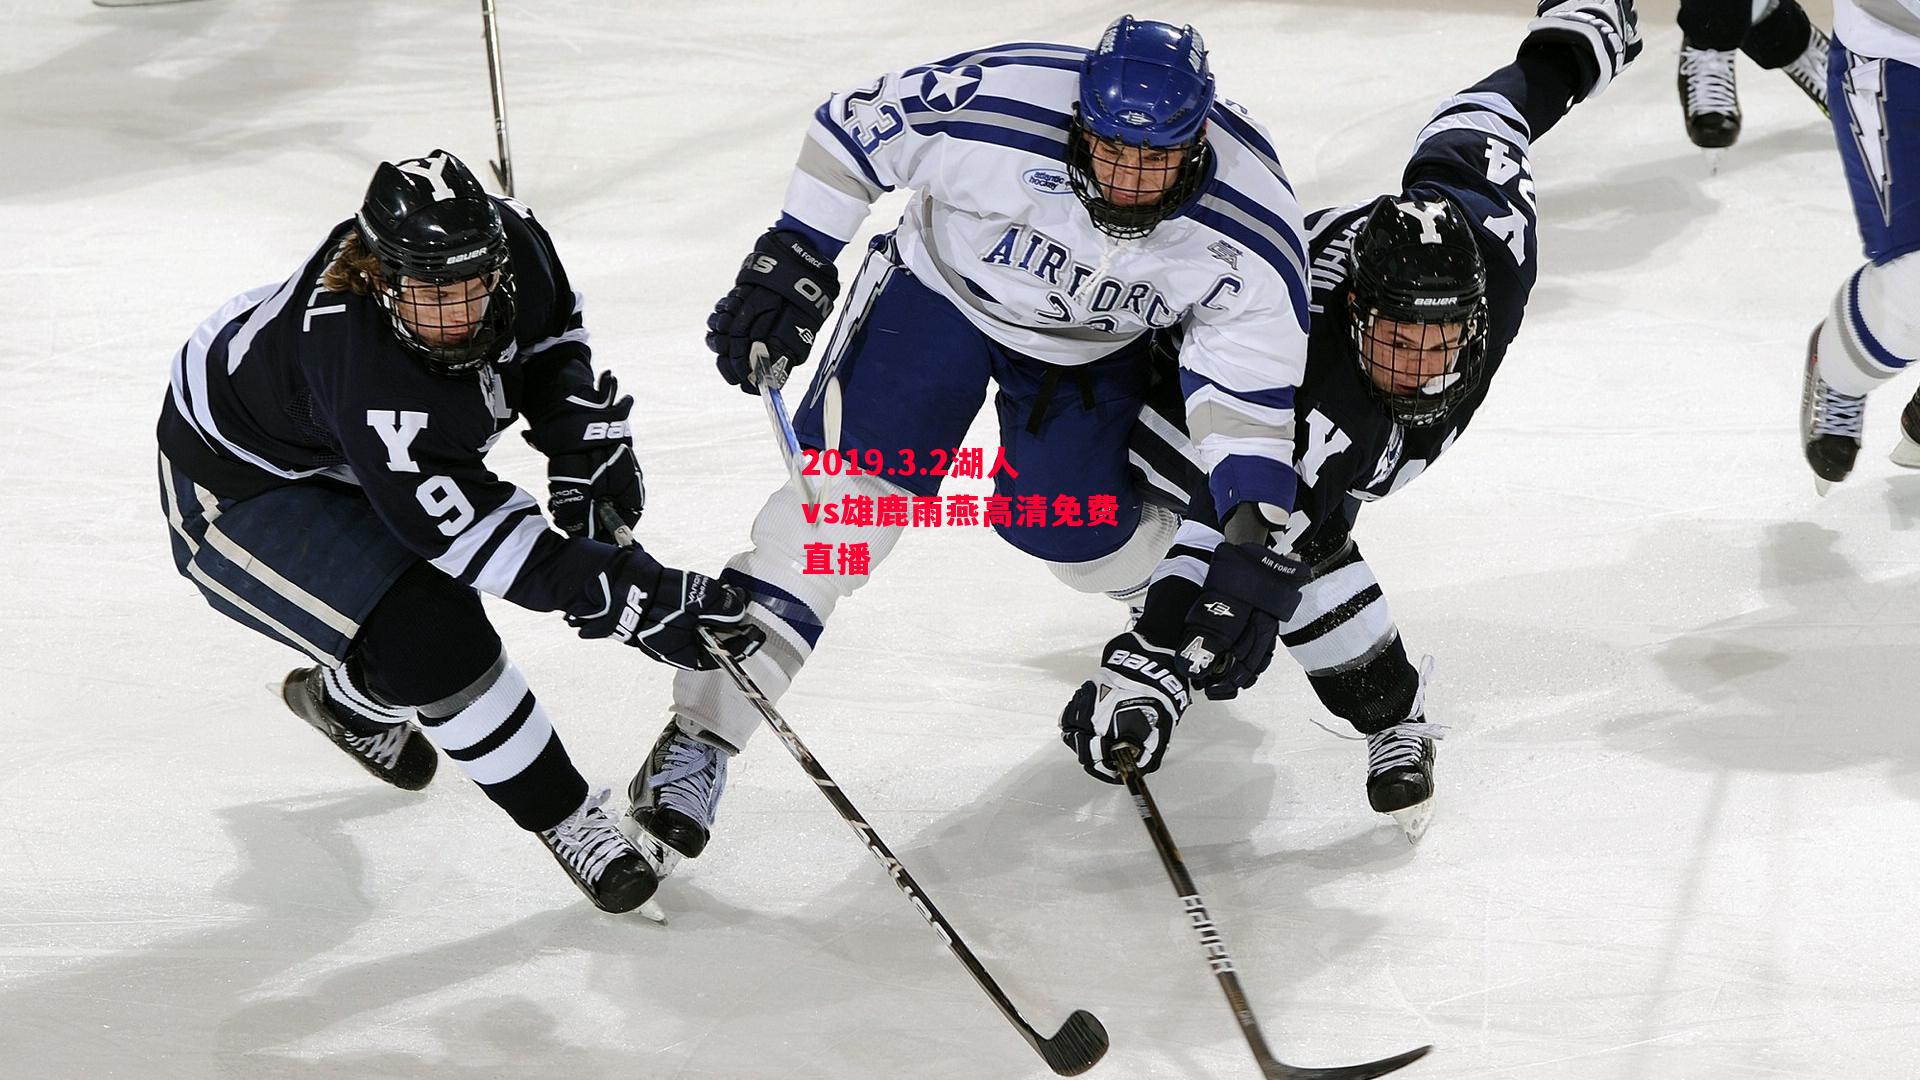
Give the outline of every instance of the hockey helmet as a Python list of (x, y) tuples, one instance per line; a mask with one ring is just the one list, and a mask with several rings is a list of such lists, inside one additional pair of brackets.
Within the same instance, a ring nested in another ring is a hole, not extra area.
[[(1486, 270), (1474, 234), (1459, 208), (1448, 199), (1401, 195), (1379, 198), (1354, 242), (1352, 292), (1349, 307), (1352, 345), (1375, 394), (1398, 421), (1413, 428), (1437, 423), (1457, 404), (1472, 395), (1484, 377), (1487, 348)], [(1412, 372), (1394, 372), (1394, 364), (1426, 350), (1404, 342), (1445, 339), (1447, 355), (1444, 368), (1420, 365), (1418, 382), (1411, 382)], [(1394, 339), (1379, 336), (1382, 321), (1396, 324)], [(1440, 338), (1428, 333), (1428, 327), (1439, 328)], [(1457, 326), (1459, 337), (1447, 336)]]
[[(512, 339), (515, 305), (507, 239), (499, 208), (460, 159), (440, 149), (421, 158), (382, 163), (376, 170), (354, 222), (361, 241), (377, 261), (383, 278), (375, 292), (398, 338), (436, 370), (449, 375), (475, 369), (499, 359)], [(437, 287), (480, 281), (484, 294), (442, 300), (448, 291)]]
[[(1215, 83), (1201, 36), (1191, 26), (1179, 27), (1125, 15), (1113, 22), (1081, 64), (1078, 95), (1069, 129), (1068, 158), (1070, 184), (1097, 226), (1112, 236), (1129, 239), (1146, 235), (1155, 225), (1176, 213), (1196, 192), (1208, 169), (1205, 122), (1215, 97)], [(1094, 171), (1094, 141), (1110, 147), (1132, 147), (1138, 152), (1181, 151), (1179, 162), (1156, 178), (1151, 167), (1139, 170), (1158, 198), (1126, 200), (1104, 190)]]

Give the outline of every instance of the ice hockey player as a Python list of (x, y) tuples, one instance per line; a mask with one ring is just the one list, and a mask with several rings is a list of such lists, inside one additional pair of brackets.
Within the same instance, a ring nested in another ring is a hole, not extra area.
[[(1826, 317), (1811, 338), (1804, 374), (1801, 431), (1806, 456), (1821, 494), (1849, 475), (1859, 451), (1867, 393), (1920, 358), (1920, 0), (1835, 0), (1835, 45), (1829, 77), (1833, 124), (1867, 261), (1843, 282)], [(1920, 395), (1918, 391), (1900, 415), (1903, 437), (1892, 457), (1899, 465), (1920, 468)]]
[[(1227, 699), (1252, 685), (1282, 641), (1329, 712), (1346, 720), (1367, 739), (1367, 800), (1417, 839), (1432, 808), (1435, 728), (1425, 718), (1426, 669), (1410, 661), (1379, 584), (1351, 534), (1361, 505), (1404, 488), (1457, 440), (1481, 404), (1519, 326), (1537, 271), (1535, 198), (1529, 148), (1578, 102), (1601, 92), (1641, 50), (1631, 0), (1551, 0), (1541, 5), (1512, 63), (1442, 102), (1419, 135), (1399, 193), (1309, 214), (1312, 313), (1307, 372), (1294, 401), (1299, 431), (1293, 457), (1300, 484), (1296, 509), (1270, 536), (1230, 517), (1221, 529), (1198, 502), (1153, 580), (1137, 623), (1104, 646), (1100, 670), (1075, 693), (1060, 718), (1061, 736), (1092, 776), (1118, 783), (1113, 750), (1124, 743), (1138, 749), (1142, 770), (1156, 769), (1194, 692)], [(1305, 585), (1285, 566), (1295, 561), (1311, 569)]]
[[(900, 187), (915, 192), (897, 229), (871, 246), (795, 421), (804, 445), (884, 456), (884, 474), (833, 477), (819, 501), (853, 508), (893, 497), (935, 497), (943, 478), (926, 473), (961, 445), (991, 383), (1006, 465), (993, 479), (1007, 499), (1115, 499), (1115, 524), (1093, 528), (1041, 527), (1017, 519), (993, 524), (1003, 538), (1080, 592), (1141, 590), (1178, 528), (1172, 511), (1142, 503), (1129, 476), (1128, 440), (1147, 391), (1149, 331), (1182, 323), (1189, 329), (1177, 362), (1194, 443), (1207, 466), (1216, 514), (1243, 511), (1279, 523), (1293, 510), (1293, 393), (1304, 363), (1307, 298), (1299, 210), (1264, 129), (1217, 94), (1202, 38), (1192, 28), (1120, 17), (1093, 48), (1023, 42), (966, 52), (835, 94), (814, 114), (777, 224), (759, 240), (710, 320), (708, 342), (727, 381), (749, 392), (804, 359), (840, 289), (833, 261), (881, 194)], [(805, 543), (866, 544), (870, 570), (892, 550), (902, 527), (875, 519), (810, 524), (793, 489), (772, 494), (752, 526), (752, 548), (731, 560), (721, 579), (747, 589), (768, 641), (746, 668), (770, 697), (783, 693), (817, 643), (831, 612), (867, 575), (802, 574)], [(672, 719), (632, 784), (628, 829), (664, 859), (698, 855), (709, 839), (728, 764), (761, 720), (724, 675), (690, 672), (676, 675)], [(824, 402), (837, 393), (843, 417), (835, 437), (825, 433)], [(770, 360), (757, 371), (752, 357), (763, 346)]]
[[(759, 632), (743, 626), (744, 593), (605, 541), (600, 514), (610, 511), (628, 527), (638, 521), (645, 497), (628, 424), (632, 403), (607, 372), (595, 381), (579, 303), (546, 232), (521, 204), (491, 197), (455, 156), (440, 152), (378, 166), (356, 217), (336, 225), (288, 279), (240, 294), (205, 321), (177, 354), (158, 429), (160, 488), (176, 564), (217, 611), (316, 660), (285, 678), (285, 704), (376, 776), (402, 789), (420, 789), (435, 775), (437, 745), (521, 827), (535, 833), (595, 905), (616, 913), (641, 905), (658, 885), (653, 871), (598, 804), (482, 609), (477, 589), (536, 610), (561, 610), (584, 637), (614, 637), (674, 666), (711, 666), (695, 631), (710, 627), (743, 653)], [(483, 455), (520, 415), (529, 418), (528, 440), (548, 457), (554, 531), (531, 496), (488, 470)]]
[(1763, 69), (1781, 69), (1826, 115), (1829, 38), (1815, 27), (1797, 0), (1682, 0), (1677, 20), (1684, 33), (1676, 83), (1688, 136), (1695, 145), (1710, 151), (1734, 145), (1743, 124), (1735, 73), (1736, 50), (1743, 51)]

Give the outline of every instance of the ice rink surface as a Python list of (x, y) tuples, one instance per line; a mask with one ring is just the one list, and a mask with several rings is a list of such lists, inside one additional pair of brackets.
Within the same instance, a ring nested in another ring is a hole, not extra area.
[[(1440, 750), (1436, 823), (1416, 850), (1364, 805), (1362, 745), (1332, 738), (1307, 684), (1283, 657), (1252, 696), (1190, 713), (1154, 786), (1280, 1057), (1322, 1066), (1437, 1044), (1408, 1080), (1662, 1080), (1911, 1075), (1920, 1029), (1913, 838), (1920, 829), (1913, 659), (1920, 642), (1920, 479), (1886, 462), (1905, 381), (1873, 399), (1859, 470), (1818, 500), (1794, 435), (1804, 341), (1859, 251), (1830, 130), (1784, 77), (1741, 64), (1747, 132), (1714, 174), (1684, 136), (1674, 92), (1673, 3), (1650, 3), (1643, 61), (1536, 147), (1542, 271), (1524, 329), (1471, 433), (1420, 483), (1364, 513), (1358, 534), (1414, 651), (1438, 658), (1429, 716), (1453, 728)], [(217, 617), (170, 565), (150, 435), (173, 350), (228, 295), (283, 276), (357, 201), (375, 162), (446, 147), (480, 169), (493, 147), (479, 15), (470, 1), (221, 0), (110, 12), (73, 0), (0, 1), (0, 281), (11, 317), (0, 339), (0, 684), (0, 1076), (28, 1078), (591, 1077), (980, 1080), (1047, 1076), (771, 737), (737, 760), (712, 849), (662, 888), (669, 928), (592, 911), (542, 850), (450, 769), (421, 795), (382, 789), (285, 711), (266, 688), (299, 658)], [(1249, 1077), (1256, 1074), (1129, 803), (1083, 775), (1055, 739), (1055, 715), (1123, 614), (1111, 601), (1074, 594), (987, 533), (917, 530), (836, 621), (784, 710), (1038, 1027), (1091, 1008), (1114, 1035), (1103, 1078)], [(704, 315), (778, 205), (807, 117), (830, 90), (978, 45), (1017, 39), (1090, 43), (1120, 6), (1083, 3), (507, 3), (501, 13), (518, 190), (551, 231), (587, 306), (596, 354), (639, 398), (637, 439), (652, 498), (641, 536), (664, 561), (716, 571), (781, 475), (757, 402), (720, 384), (701, 344)], [(1308, 208), (1389, 191), (1430, 108), (1511, 57), (1531, 4), (1217, 0), (1136, 12), (1195, 23), (1208, 36), (1222, 90), (1264, 119)], [(556, 617), (493, 605), (507, 643), (591, 779), (622, 787), (664, 721), (669, 672), (630, 651), (577, 640)], [(509, 437), (493, 460), (543, 494), (535, 453)]]

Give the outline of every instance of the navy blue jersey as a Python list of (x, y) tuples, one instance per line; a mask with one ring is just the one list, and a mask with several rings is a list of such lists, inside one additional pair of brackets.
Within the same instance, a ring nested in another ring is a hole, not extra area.
[(1519, 327), (1536, 272), (1535, 208), (1527, 122), (1516, 102), (1526, 91), (1520, 70), (1510, 66), (1444, 102), (1420, 133), (1403, 177), (1403, 192), (1429, 199), (1444, 197), (1457, 205), (1474, 228), (1487, 273), (1488, 347), (1486, 375), (1472, 395), (1434, 425), (1412, 428), (1396, 423), (1374, 394), (1352, 343), (1347, 298), (1352, 282), (1352, 247), (1374, 200), (1308, 214), (1312, 321), (1306, 372), (1297, 399), (1296, 469), (1301, 486), (1294, 513), (1283, 531), (1288, 544), (1309, 561), (1321, 560), (1343, 546), (1361, 503), (1383, 497), (1411, 482), (1456, 440), (1477, 411)]
[(540, 611), (567, 607), (583, 599), (585, 583), (615, 558), (615, 547), (567, 537), (550, 527), (533, 497), (488, 469), (484, 454), (520, 415), (536, 423), (576, 392), (591, 394), (593, 375), (580, 306), (548, 236), (523, 205), (500, 199), (516, 290), (515, 339), (495, 366), (455, 376), (434, 373), (395, 337), (386, 312), (373, 297), (327, 291), (320, 279), (352, 222), (341, 222), (288, 280), (242, 293), (203, 323), (177, 354), (158, 432), (162, 454), (215, 497), (244, 498), (286, 483), (342, 483), (356, 486), (383, 523), (408, 548), (464, 584)]

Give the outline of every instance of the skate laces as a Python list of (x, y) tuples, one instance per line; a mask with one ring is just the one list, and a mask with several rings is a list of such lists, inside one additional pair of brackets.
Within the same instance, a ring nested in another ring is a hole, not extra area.
[(1415, 765), (1425, 751), (1425, 740), (1443, 738), (1449, 729), (1446, 725), (1429, 723), (1424, 718), (1424, 698), (1435, 663), (1432, 655), (1425, 655), (1418, 666), (1418, 685), (1408, 718), (1372, 734), (1365, 735), (1345, 733), (1334, 729), (1314, 718), (1309, 721), (1337, 738), (1347, 741), (1366, 741), (1368, 745), (1370, 776), (1396, 767)]
[(1865, 396), (1846, 395), (1836, 390), (1822, 378), (1816, 368), (1808, 373), (1813, 383), (1812, 429), (1811, 436), (1836, 435), (1857, 440), (1862, 432)]
[(400, 724), (374, 734), (361, 735), (348, 732), (345, 740), (355, 753), (385, 770), (394, 769), (411, 734), (409, 725)]
[(717, 814), (717, 805), (725, 786), (726, 768), (724, 751), (677, 731), (666, 742), (661, 760), (656, 760), (654, 770), (647, 780), (647, 787), (656, 792), (659, 805), (680, 813), (711, 829)]
[(539, 833), (540, 838), (584, 881), (595, 884), (609, 863), (634, 849), (599, 808), (610, 797), (610, 789), (602, 788), (590, 794), (582, 806), (560, 824)]
[(1732, 114), (1738, 110), (1734, 68), (1734, 53), (1682, 47), (1680, 71), (1687, 83), (1687, 110), (1690, 115), (1713, 113)]

